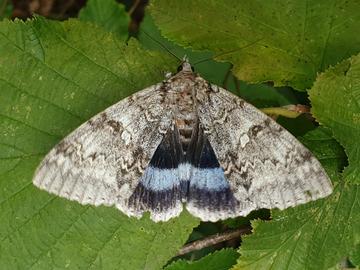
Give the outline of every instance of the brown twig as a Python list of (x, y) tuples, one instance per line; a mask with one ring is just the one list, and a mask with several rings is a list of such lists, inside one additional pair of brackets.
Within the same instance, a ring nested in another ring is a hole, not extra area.
[(139, 5), (141, 1), (139, 0), (135, 0), (135, 2), (131, 7), (128, 13), (130, 16), (131, 16)]
[(179, 256), (198, 250), (226, 241), (236, 238), (240, 237), (242, 235), (251, 233), (251, 229), (252, 228), (248, 227), (246, 228), (242, 228), (234, 230), (216, 234), (190, 243), (184, 246), (178, 251), (177, 256)]

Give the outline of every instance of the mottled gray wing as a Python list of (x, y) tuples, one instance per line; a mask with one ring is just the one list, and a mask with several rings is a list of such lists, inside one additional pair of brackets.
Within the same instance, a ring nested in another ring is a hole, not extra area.
[(277, 208), (282, 209), (327, 196), (332, 192), (331, 182), (317, 159), (292, 135), (268, 116), (243, 100), (218, 86), (212, 85), (210, 89), (205, 92), (196, 94), (199, 100), (198, 111), (200, 122), (221, 166), (224, 170), (225, 177), (228, 181), (235, 197), (238, 201), (238, 206), (227, 216), (246, 215), (251, 211), (260, 208)]
[(135, 189), (154, 152), (171, 124), (171, 116), (168, 109), (160, 104), (163, 98), (160, 90), (161, 84), (157, 84), (135, 94), (121, 101), (95, 116), (74, 131), (51, 150), (38, 167), (32, 182), (40, 188), (68, 199), (77, 201), (83, 204), (102, 205), (114, 205), (128, 215), (140, 216), (142, 213), (128, 207), (127, 201)]

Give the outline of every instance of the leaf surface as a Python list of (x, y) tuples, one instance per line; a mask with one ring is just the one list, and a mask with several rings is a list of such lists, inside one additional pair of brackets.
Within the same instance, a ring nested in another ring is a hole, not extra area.
[(141, 25), (141, 29), (139, 33), (139, 42), (146, 48), (152, 50), (159, 50), (170, 54), (169, 51), (181, 59), (185, 55), (187, 56), (195, 71), (212, 83), (216, 84), (238, 95), (259, 108), (269, 106), (278, 106), (301, 103), (297, 98), (291, 89), (285, 87), (281, 88), (275, 88), (269, 85), (262, 84), (250, 85), (235, 79), (230, 71), (231, 66), (230, 63), (223, 63), (212, 60), (212, 54), (207, 51), (194, 51), (189, 48), (184, 48), (175, 44), (162, 36), (156, 25), (155, 25), (151, 14), (146, 14), (144, 20)]
[(353, 264), (359, 268), (360, 266), (360, 242), (353, 251), (351, 255), (350, 253), (350, 259)]
[(354, 183), (360, 184), (360, 102), (360, 53), (340, 63), (334, 67), (330, 68), (319, 76), (309, 93), (312, 106), (312, 113), (320, 123), (331, 128), (334, 136), (344, 147), (349, 160), (349, 166), (345, 169), (344, 174), (345, 179)]
[(38, 189), (32, 185), (32, 175), (43, 156), (62, 138), (92, 116), (121, 99), (145, 87), (161, 81), (165, 70), (173, 70), (177, 63), (166, 55), (143, 50), (136, 41), (131, 40), (127, 46), (116, 37), (93, 25), (73, 20), (62, 23), (46, 20), (39, 17), (25, 23), (19, 20), (14, 22), (6, 21), (0, 23), (0, 237), (0, 265), (5, 269), (158, 269), (174, 256), (186, 239), (198, 221), (185, 212), (178, 218), (166, 223), (154, 223), (146, 216), (139, 220), (127, 217), (114, 208), (85, 206), (56, 197)]
[(152, 14), (163, 35), (183, 46), (199, 50), (209, 50), (215, 53), (215, 59), (234, 63), (233, 72), (239, 79), (251, 82), (275, 81), (275, 86), (288, 85), (298, 89), (305, 89), (311, 86), (318, 72), (324, 70), (329, 66), (349, 57), (360, 50), (360, 35), (354, 35), (360, 28), (360, 2), (355, 0), (332, 0), (308, 1), (290, 0), (285, 2), (281, 0), (269, 1), (238, 0), (226, 1), (215, 1), (195, 0), (177, 1), (155, 0), (150, 2)]
[(225, 270), (229, 269), (232, 265), (236, 263), (236, 259), (238, 258), (239, 254), (235, 250), (231, 249), (223, 249), (212, 253), (196, 261), (190, 262), (192, 261), (187, 261), (182, 259), (175, 261), (165, 268), (165, 270), (204, 270), (202, 269), (211, 270)]
[(83, 21), (87, 21), (98, 25), (104, 28), (108, 31), (117, 34), (122, 40), (126, 40), (128, 37), (128, 27), (130, 19), (129, 15), (126, 13), (124, 5), (118, 3), (114, 0), (89, 0), (84, 8), (80, 11), (79, 15), (79, 19)]

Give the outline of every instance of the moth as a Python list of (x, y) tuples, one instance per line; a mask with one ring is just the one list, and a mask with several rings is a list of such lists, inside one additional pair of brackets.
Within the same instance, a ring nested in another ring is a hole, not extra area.
[(129, 216), (141, 217), (144, 212), (150, 212), (150, 218), (155, 222), (168, 220), (179, 215), (185, 207), (193, 215), (204, 221), (212, 221), (247, 215), (253, 210), (264, 208), (274, 208), (283, 209), (328, 196), (332, 191), (332, 184), (318, 160), (294, 137), (276, 122), (242, 99), (211, 83), (192, 71), (190, 63), (185, 59), (176, 74), (155, 85), (149, 87), (126, 98), (93, 117), (70, 134), (50, 151), (36, 170), (33, 180), (34, 185), (53, 194), (84, 204), (114, 206)]

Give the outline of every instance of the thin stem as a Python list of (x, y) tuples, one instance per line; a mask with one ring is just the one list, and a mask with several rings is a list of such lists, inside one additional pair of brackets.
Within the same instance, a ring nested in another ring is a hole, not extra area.
[(154, 42), (156, 43), (162, 48), (181, 62), (184, 60), (180, 58), (169, 49), (163, 44), (154, 38), (152, 36), (142, 29), (139, 30), (142, 32), (149, 38)]
[(202, 249), (206, 247), (212, 246), (222, 242), (237, 238), (238, 238), (242, 235), (251, 233), (251, 229), (252, 228), (248, 227), (246, 228), (241, 228), (236, 230), (219, 233), (210, 236), (190, 243), (184, 246), (178, 251), (177, 256), (183, 255), (194, 251)]
[(258, 43), (265, 38), (261, 38), (261, 39), (256, 40), (247, 44), (242, 47), (227, 51), (219, 53), (219, 54), (212, 55), (211, 57), (200, 60), (199, 61), (194, 63), (193, 66), (194, 66), (200, 63), (214, 59), (221, 56), (239, 51), (249, 47)]
[(132, 14), (136, 9), (139, 5), (140, 4), (140, 0), (136, 0), (135, 2), (131, 7), (128, 13), (129, 13), (130, 17)]
[(263, 112), (268, 115), (283, 116), (289, 118), (295, 118), (302, 114), (307, 113), (309, 113), (309, 109), (307, 106), (298, 104), (299, 105), (289, 105), (281, 107), (274, 107), (264, 108), (260, 110)]

